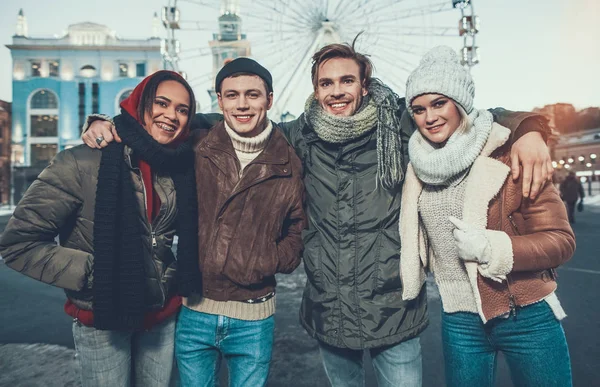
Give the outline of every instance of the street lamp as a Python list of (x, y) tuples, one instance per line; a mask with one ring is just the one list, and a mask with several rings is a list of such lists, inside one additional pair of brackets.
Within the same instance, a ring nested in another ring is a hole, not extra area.
[(585, 157), (583, 155), (580, 155), (578, 158), (578, 159), (583, 166), (585, 159)]
[(570, 156), (572, 157), (569, 157), (567, 161), (568, 161), (569, 164), (572, 164), (574, 161), (574, 156)]
[(564, 165), (565, 169), (569, 169), (572, 167), (568, 164), (566, 164)]
[(558, 164), (556, 161), (552, 161), (552, 164), (553, 168), (557, 168)]
[(564, 165), (565, 164), (565, 160), (564, 159), (560, 159), (559, 162), (560, 165)]

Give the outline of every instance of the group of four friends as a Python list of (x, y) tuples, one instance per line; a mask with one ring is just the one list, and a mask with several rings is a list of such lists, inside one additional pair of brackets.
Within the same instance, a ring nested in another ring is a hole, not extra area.
[[(0, 252), (9, 268), (66, 290), (65, 312), (73, 317), (73, 335), (84, 386), (215, 386), (222, 357), (226, 358), (231, 386), (265, 386), (273, 348), (276, 273), (291, 273), (303, 261), (307, 277), (300, 310), (300, 323), (318, 342), (323, 365), (331, 386), (364, 386), (363, 352), (368, 349), (379, 386), (422, 386), (422, 361), (419, 337), (428, 324), (425, 273), (433, 273), (442, 301), (442, 338), (447, 386), (494, 386), (497, 353), (504, 353), (516, 386), (571, 386), (569, 351), (560, 321), (565, 315), (556, 295), (555, 268), (572, 257), (576, 243), (562, 202), (553, 184), (545, 184), (553, 172), (545, 140), (550, 129), (538, 114), (474, 109), (474, 81), (450, 47), (436, 47), (426, 54), (407, 81), (405, 98), (401, 98), (374, 76), (370, 58), (356, 51), (353, 44), (329, 44), (314, 54), (311, 74), (314, 91), (306, 100), (304, 113), (294, 121), (276, 124), (266, 116), (273, 103), (273, 80), (269, 71), (250, 58), (239, 58), (225, 64), (216, 77), (215, 89), (222, 114), (195, 114), (195, 97), (188, 83), (177, 73), (161, 70), (145, 78), (122, 104), (120, 116), (90, 115), (83, 135), (84, 145), (61, 151), (25, 193), (0, 239)], [(172, 250), (174, 235), (178, 237), (176, 255)]]

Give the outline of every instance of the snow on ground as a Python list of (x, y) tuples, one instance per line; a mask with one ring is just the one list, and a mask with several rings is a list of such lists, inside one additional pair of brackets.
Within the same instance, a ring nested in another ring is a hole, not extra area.
[(600, 207), (600, 194), (598, 195), (597, 195), (586, 197), (584, 199), (584, 205), (587, 206)]

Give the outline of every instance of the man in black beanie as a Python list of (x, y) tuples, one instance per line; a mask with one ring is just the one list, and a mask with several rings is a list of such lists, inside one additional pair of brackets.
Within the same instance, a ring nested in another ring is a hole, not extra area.
[[(301, 233), (305, 223), (301, 162), (281, 132), (266, 116), (273, 103), (272, 78), (270, 73), (253, 59), (239, 58), (226, 64), (217, 74), (215, 88), (224, 120), (212, 127), (208, 135), (195, 146), (200, 248), (199, 259), (194, 262), (179, 262), (180, 292), (184, 297), (176, 332), (176, 355), (183, 386), (210, 386), (218, 379), (219, 359), (222, 355), (228, 362), (230, 386), (265, 386), (268, 378), (273, 343), (275, 300), (275, 273), (290, 273), (299, 265), (302, 251)], [(201, 268), (202, 285), (192, 282)]]

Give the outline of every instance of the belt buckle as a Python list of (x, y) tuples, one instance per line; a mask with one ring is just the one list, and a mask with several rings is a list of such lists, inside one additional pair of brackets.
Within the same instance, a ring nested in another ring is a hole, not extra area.
[(264, 296), (253, 299), (244, 300), (243, 302), (250, 304), (254, 304), (263, 303), (274, 297), (275, 292), (274, 291), (272, 292), (270, 292)]

